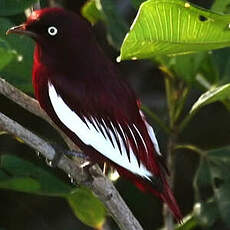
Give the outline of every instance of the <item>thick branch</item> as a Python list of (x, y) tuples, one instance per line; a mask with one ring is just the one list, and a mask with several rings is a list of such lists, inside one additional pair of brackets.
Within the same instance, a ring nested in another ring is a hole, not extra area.
[[(89, 171), (90, 175), (73, 161), (68, 158), (63, 156), (59, 162), (58, 167), (64, 171), (74, 179), (77, 183), (85, 185), (92, 189), (92, 190), (105, 205), (111, 215), (117, 223), (122, 230), (142, 230), (142, 228), (129, 209), (114, 186), (100, 171), (97, 166), (91, 167)], [(50, 160), (54, 158), (55, 153), (55, 149), (48, 143), (34, 134), (24, 128), (16, 122), (8, 118), (0, 112), (0, 129), (4, 130), (20, 138), (28, 145), (37, 151), (38, 151), (46, 158)], [(53, 123), (41, 109), (36, 101), (0, 78), (0, 93), (1, 93), (21, 106), (32, 113), (46, 120), (53, 125)], [(88, 180), (89, 178), (93, 178), (93, 180)]]

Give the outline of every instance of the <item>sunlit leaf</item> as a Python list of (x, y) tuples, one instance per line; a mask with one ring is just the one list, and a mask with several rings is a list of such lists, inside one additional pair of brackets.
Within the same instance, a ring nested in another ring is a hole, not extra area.
[(83, 7), (81, 11), (82, 15), (89, 21), (90, 21), (90, 23), (94, 25), (98, 20), (102, 19), (102, 15), (100, 11), (97, 9), (96, 2), (95, 0), (93, 0), (86, 2), (86, 3)]
[(121, 48), (121, 60), (130, 59), (136, 59), (151, 58), (157, 55), (175, 55), (208, 50), (222, 48), (230, 45), (230, 38), (229, 27), (230, 15), (223, 15), (191, 5), (190, 3), (179, 0), (149, 0), (142, 4), (128, 34), (126, 36)]
[(4, 16), (13, 15), (23, 12), (25, 9), (30, 7), (33, 3), (37, 2), (37, 0), (0, 0), (0, 16)]
[(76, 216), (84, 223), (92, 227), (99, 229), (101, 228), (105, 220), (106, 212), (104, 205), (97, 199), (89, 189), (81, 187), (82, 188), (77, 189), (68, 196), (68, 199), (69, 203), (73, 210)]
[(224, 100), (230, 98), (230, 84), (227, 84), (222, 86), (214, 88), (213, 88), (210, 90), (201, 95), (194, 105), (193, 106), (190, 112), (191, 113), (192, 113), (196, 110), (199, 109), (204, 106), (208, 104), (213, 103), (215, 102)]

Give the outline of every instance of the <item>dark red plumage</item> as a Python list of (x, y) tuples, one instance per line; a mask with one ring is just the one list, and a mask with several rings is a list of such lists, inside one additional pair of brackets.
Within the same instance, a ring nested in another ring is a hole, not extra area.
[[(142, 190), (153, 193), (167, 203), (178, 222), (182, 217), (179, 208), (165, 178), (166, 170), (163, 159), (157, 148), (154, 134), (140, 111), (138, 99), (127, 83), (119, 78), (119, 74), (115, 66), (104, 54), (96, 42), (88, 22), (76, 14), (57, 8), (51, 8), (34, 12), (24, 25), (19, 28), (14, 28), (9, 32), (25, 33), (32, 37), (37, 42), (34, 54), (33, 81), (35, 95), (41, 106), (51, 118), (92, 160), (97, 162), (106, 161), (115, 166), (119, 173), (130, 180)], [(74, 128), (75, 122), (70, 122), (72, 118), (77, 118), (76, 123), (80, 125), (78, 130)], [(106, 146), (110, 148), (106, 153)], [(87, 140), (87, 134), (91, 139)], [(118, 151), (120, 155), (115, 156)], [(102, 140), (102, 144), (97, 142)]]

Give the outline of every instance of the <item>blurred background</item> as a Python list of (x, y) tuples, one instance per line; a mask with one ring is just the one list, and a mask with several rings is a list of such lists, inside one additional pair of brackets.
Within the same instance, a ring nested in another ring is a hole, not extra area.
[[(4, 182), (6, 177), (16, 178), (18, 173), (10, 171), (6, 162), (16, 162), (14, 158), (7, 159), (6, 155), (16, 157), (30, 163), (39, 170), (47, 173), (71, 189), (75, 188), (68, 177), (58, 169), (50, 168), (43, 159), (36, 154), (31, 149), (16, 138), (1, 132), (0, 129), (0, 153), (1, 157), (0, 174), (0, 230), (46, 230), (50, 229), (61, 230), (92, 229), (81, 222), (64, 197), (53, 195), (51, 191), (47, 196), (43, 193), (24, 192)], [(212, 168), (208, 172), (206, 163), (201, 155), (190, 148), (177, 149), (173, 159), (175, 171), (174, 182), (174, 191), (183, 215), (188, 217), (188, 221), (176, 229), (198, 229), (225, 230), (230, 229), (230, 181), (229, 177), (215, 178), (210, 182), (209, 178)], [(0, 76), (33, 97), (31, 78), (34, 42), (27, 38), (15, 36), (5, 37), (5, 31), (13, 25), (18, 25), (26, 20), (25, 9), (31, 6), (34, 1), (19, 7), (17, 1), (12, 1), (13, 8), (9, 2), (0, 0), (0, 59)], [(163, 132), (161, 128), (154, 120), (149, 111), (153, 111), (168, 127), (169, 121), (167, 99), (165, 89), (165, 72), (160, 70), (161, 63), (156, 60), (139, 60), (137, 61), (123, 61), (116, 65), (120, 70), (122, 78), (126, 79), (132, 86), (143, 103), (149, 121), (153, 126), (161, 148), (161, 152), (167, 155), (169, 135)], [(200, 110), (177, 137), (177, 144), (189, 144), (205, 151), (224, 148), (229, 155), (228, 148), (230, 144), (230, 115), (225, 103), (218, 102), (208, 105)], [(139, 6), (142, 0), (105, 0), (101, 2), (105, 19), (97, 21), (93, 26), (96, 38), (107, 55), (115, 63), (120, 53), (119, 48), (124, 37), (136, 15)], [(119, 178), (115, 183), (116, 187), (130, 208), (145, 230), (159, 229), (163, 226), (162, 203), (157, 198), (141, 192), (129, 182)], [(64, 142), (54, 129), (44, 121), (26, 111), (11, 101), (0, 95), (0, 111), (51, 143), (56, 143), (65, 146)], [(195, 76), (198, 72), (208, 76), (206, 80), (212, 85), (222, 85), (230, 81), (228, 62), (229, 58), (229, 47), (210, 53), (205, 53), (200, 66), (193, 75)], [(180, 89), (189, 89), (181, 114), (177, 121), (177, 125), (181, 122), (201, 94), (208, 90), (202, 84), (192, 77), (187, 78), (175, 70), (175, 66), (168, 68), (176, 75), (175, 80), (177, 92), (180, 93)], [(79, 14), (87, 2), (82, 0), (64, 0), (60, 1), (41, 1), (41, 7), (49, 5), (58, 4)], [(212, 7), (213, 0), (189, 1), (208, 9)], [(230, 5), (230, 1), (218, 0), (213, 4), (225, 4), (220, 10), (227, 13)], [(110, 217), (104, 229), (119, 229)], [(183, 67), (183, 71), (187, 74), (191, 67), (187, 67), (182, 61), (183, 57), (174, 60)], [(35, 172), (24, 171), (19, 172), (24, 176), (33, 178)], [(15, 167), (26, 167), (23, 162)], [(223, 184), (227, 187), (222, 190), (218, 190)], [(198, 60), (198, 56), (194, 55), (192, 60)], [(229, 159), (224, 163), (230, 166)], [(227, 167), (225, 175), (230, 174)], [(13, 52), (6, 53), (11, 48)], [(224, 199), (226, 206), (222, 205)], [(222, 171), (217, 171), (223, 176)], [(190, 65), (194, 65), (191, 60)], [(111, 16), (111, 20), (107, 19)]]

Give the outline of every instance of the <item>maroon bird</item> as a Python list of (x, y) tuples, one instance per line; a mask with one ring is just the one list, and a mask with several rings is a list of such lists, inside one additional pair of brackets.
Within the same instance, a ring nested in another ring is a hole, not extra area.
[(34, 52), (33, 83), (35, 95), (41, 106), (51, 118), (72, 140), (75, 144), (95, 162), (109, 162), (118, 170), (119, 174), (130, 180), (143, 191), (152, 193), (166, 202), (177, 220), (181, 220), (182, 216), (165, 176), (167, 172), (153, 129), (147, 122), (140, 108), (140, 103), (134, 92), (127, 83), (119, 78), (119, 73), (116, 66), (107, 58), (96, 42), (90, 24), (80, 16), (69, 11), (57, 8), (48, 8), (33, 12), (23, 25), (9, 29), (8, 33), (18, 33), (28, 35), (36, 41), (36, 47)]

